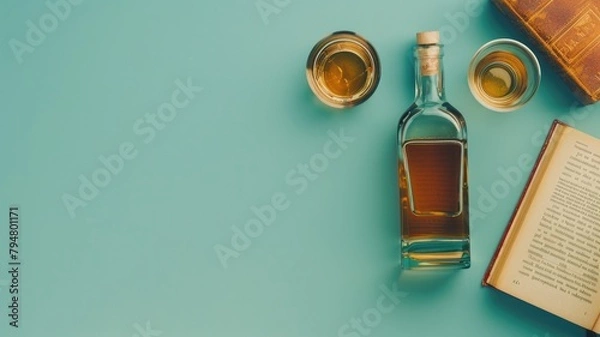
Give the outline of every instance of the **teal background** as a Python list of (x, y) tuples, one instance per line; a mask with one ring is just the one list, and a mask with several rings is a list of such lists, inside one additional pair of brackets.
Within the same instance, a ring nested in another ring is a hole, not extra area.
[[(524, 184), (526, 170), (510, 185), (500, 172), (518, 165), (520, 156), (535, 157), (541, 145), (537, 141), (556, 117), (600, 137), (600, 107), (579, 107), (551, 67), (542, 59), (543, 80), (539, 92), (525, 108), (510, 114), (498, 114), (482, 108), (470, 94), (465, 77), (469, 60), (479, 46), (496, 37), (512, 37), (529, 42), (506, 22), (488, 2), (475, 2), (476, 15), (466, 15), (465, 8), (472, 1), (320, 1), (276, 0), (191, 1), (187, 0), (106, 2), (88, 0), (71, 6), (71, 12), (31, 53), (25, 52), (20, 63), (10, 47), (13, 38), (25, 43), (28, 19), (35, 23), (50, 10), (43, 2), (0, 2), (0, 96), (2, 100), (0, 202), (6, 215), (11, 204), (20, 205), (20, 328), (8, 327), (8, 218), (4, 216), (0, 230), (0, 336), (165, 336), (525, 336), (583, 336), (583, 329), (495, 291), (479, 287), (482, 275)], [(442, 29), (445, 42), (446, 89), (449, 101), (463, 112), (468, 124), (471, 210), (479, 212), (472, 220), (472, 268), (454, 272), (400, 272), (398, 265), (398, 216), (395, 168), (395, 124), (414, 97), (411, 51), (416, 31)], [(304, 71), (307, 54), (318, 40), (336, 30), (354, 30), (373, 43), (383, 64), (380, 86), (367, 103), (342, 112), (327, 108), (315, 100), (306, 83)], [(284, 193), (290, 205), (236, 258), (229, 258), (225, 269), (215, 254), (216, 244), (231, 248), (232, 226), (241, 227), (255, 217), (250, 207), (266, 205), (276, 193)], [(66, 193), (77, 197), (81, 174), (89, 178), (104, 165), (97, 158), (114, 154), (129, 141), (137, 152), (98, 194), (71, 217), (62, 199)], [(204, 89), (148, 142), (133, 130), (136, 121), (171, 99), (177, 80), (188, 81)], [(355, 140), (302, 190), (286, 181), (288, 173), (321, 152), (330, 131), (341, 130)], [(384, 287), (397, 288), (403, 299), (366, 332), (343, 327), (374, 309)], [(272, 11), (264, 20), (257, 6), (270, 5)], [(484, 198), (496, 188), (494, 202)], [(139, 331), (149, 325), (153, 333)]]

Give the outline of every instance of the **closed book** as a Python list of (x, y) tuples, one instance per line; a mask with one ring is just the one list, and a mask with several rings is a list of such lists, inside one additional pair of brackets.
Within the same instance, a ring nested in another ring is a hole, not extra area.
[(586, 104), (597, 102), (600, 98), (600, 1), (596, 0), (491, 0), (507, 17), (509, 21), (522, 30), (537, 46), (546, 55), (548, 60), (559, 72), (581, 103)]

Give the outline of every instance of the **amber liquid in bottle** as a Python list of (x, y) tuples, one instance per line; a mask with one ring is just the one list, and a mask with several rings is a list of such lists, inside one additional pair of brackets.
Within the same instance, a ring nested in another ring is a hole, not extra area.
[(446, 101), (443, 89), (442, 47), (439, 43), (439, 35), (435, 32), (428, 32), (418, 36), (418, 45), (415, 52), (416, 58), (416, 99), (412, 106), (403, 114), (398, 126), (398, 174), (400, 205), (401, 262), (404, 269), (437, 268), (468, 268), (470, 264), (470, 253), (467, 170), (467, 143), (466, 124), (462, 115)]
[[(404, 150), (410, 176), (411, 190), (409, 190), (409, 181), (404, 165), (400, 166), (400, 193), (403, 197), (401, 204), (402, 223), (406, 224), (403, 235), (412, 239), (428, 239), (440, 236), (462, 238), (467, 230), (465, 220), (466, 212), (462, 212), (462, 206), (460, 202), (462, 173), (462, 165), (467, 161), (463, 157), (464, 144), (451, 140), (442, 140), (426, 142), (412, 141), (405, 145)], [(412, 201), (408, 196), (412, 193)]]

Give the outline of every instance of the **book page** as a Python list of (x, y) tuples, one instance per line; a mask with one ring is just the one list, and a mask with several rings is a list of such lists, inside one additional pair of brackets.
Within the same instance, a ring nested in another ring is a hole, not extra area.
[(537, 176), (531, 184), (537, 190), (530, 200), (524, 200), (525, 209), (520, 210), (514, 221), (523, 221), (518, 231), (514, 236), (512, 246), (503, 256), (504, 262), (501, 274), (493, 286), (514, 296), (588, 329), (592, 328), (600, 314), (600, 141), (592, 137), (567, 126), (558, 126), (562, 132), (557, 132), (552, 140), (558, 142), (553, 152), (545, 153), (551, 156), (545, 173)]

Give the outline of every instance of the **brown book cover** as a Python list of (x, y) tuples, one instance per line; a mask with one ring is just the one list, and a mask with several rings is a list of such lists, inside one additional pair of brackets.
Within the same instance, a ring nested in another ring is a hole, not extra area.
[(528, 35), (546, 55), (551, 63), (557, 68), (569, 87), (581, 102), (585, 104), (590, 104), (600, 100), (600, 1), (596, 0), (491, 0), (509, 19), (509, 20)]

